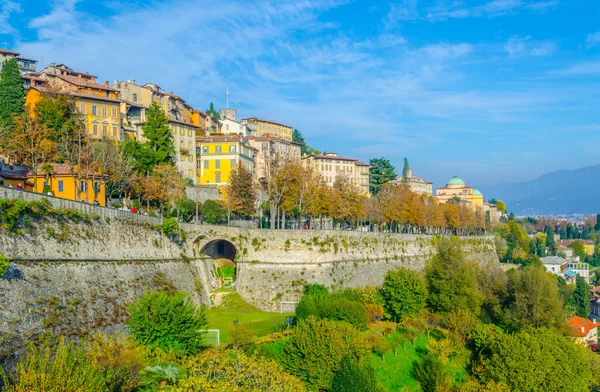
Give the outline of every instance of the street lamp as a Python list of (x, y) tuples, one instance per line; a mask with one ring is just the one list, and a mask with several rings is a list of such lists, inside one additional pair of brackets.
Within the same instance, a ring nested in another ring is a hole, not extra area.
[(380, 322), (381, 318), (378, 314), (378, 316), (376, 316), (376, 318), (378, 322), (378, 333), (381, 334), (380, 329)]

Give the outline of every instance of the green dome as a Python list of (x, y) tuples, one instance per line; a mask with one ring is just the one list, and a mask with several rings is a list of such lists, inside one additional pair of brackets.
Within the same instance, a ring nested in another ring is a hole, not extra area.
[(460, 178), (456, 176), (454, 176), (448, 181), (447, 185), (465, 185), (465, 182)]
[(473, 192), (473, 195), (482, 195), (482, 194), (479, 190), (475, 189)]

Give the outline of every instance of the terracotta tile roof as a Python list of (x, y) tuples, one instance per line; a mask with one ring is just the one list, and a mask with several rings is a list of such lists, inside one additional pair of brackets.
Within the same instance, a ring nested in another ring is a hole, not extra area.
[(277, 122), (273, 120), (262, 119), (257, 117), (250, 117), (252, 118), (247, 118), (240, 120), (243, 121), (247, 121), (251, 122), (254, 121), (270, 123), (276, 125), (282, 126), (284, 127), (291, 128), (291, 126), (281, 123)]
[[(566, 247), (569, 247), (572, 243), (575, 240), (559, 240), (558, 243), (558, 245)], [(589, 240), (580, 240), (586, 245), (594, 245), (594, 242)]]
[(179, 120), (177, 120), (169, 118), (168, 121), (171, 122), (175, 123), (189, 126), (195, 128), (199, 128), (199, 127), (191, 123)]
[(585, 337), (593, 328), (597, 328), (600, 324), (600, 323), (596, 322), (577, 316), (572, 316), (566, 323), (571, 327), (571, 331), (572, 335), (581, 337)]
[(301, 143), (286, 139), (270, 135), (264, 135), (260, 136), (252, 135), (253, 136), (248, 136), (247, 139), (251, 141), (271, 141), (283, 143), (287, 144), (291, 144), (299, 146), (302, 146), (302, 143)]
[(112, 91), (116, 92), (119, 91), (110, 87), (100, 84), (92, 82), (89, 82), (76, 76), (68, 76), (49, 73), (44, 74), (50, 77), (56, 77), (74, 85), (82, 87), (89, 87), (108, 91)]
[(34, 59), (31, 59), (23, 57), (18, 57), (19, 60), (21, 60), (35, 62), (37, 63), (38, 61)]
[(2, 48), (0, 48), (0, 53), (15, 54), (13, 55), (19, 56), (20, 54), (20, 53), (12, 51)]

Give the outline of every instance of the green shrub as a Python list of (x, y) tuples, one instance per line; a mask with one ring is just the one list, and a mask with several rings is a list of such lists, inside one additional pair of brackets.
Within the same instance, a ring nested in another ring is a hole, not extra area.
[(0, 277), (4, 276), (6, 273), (8, 269), (9, 265), (9, 261), (4, 255), (0, 254)]
[(347, 299), (334, 299), (326, 302), (321, 310), (320, 315), (323, 318), (340, 321), (344, 321), (361, 328), (366, 328), (369, 321), (369, 316), (363, 303), (359, 302), (351, 301)]
[(93, 392), (108, 391), (103, 374), (103, 370), (89, 354), (83, 348), (77, 348), (71, 343), (67, 342), (61, 337), (55, 348), (45, 341), (38, 348), (31, 342), (25, 355), (17, 365), (16, 374), (12, 377), (2, 374), (6, 392), (24, 392), (39, 391), (43, 392), (62, 391), (88, 391)]
[(352, 290), (344, 290), (336, 292), (330, 294), (322, 285), (306, 285), (304, 289), (305, 293), (301, 298), (296, 307), (296, 317), (300, 320), (306, 319), (312, 315), (319, 319), (323, 318), (340, 321), (345, 321), (361, 328), (365, 328), (369, 321), (369, 315), (364, 304), (360, 300), (360, 294)]
[(168, 235), (167, 236), (177, 232), (179, 229), (179, 224), (175, 218), (169, 218), (164, 220), (163, 220), (161, 228), (163, 233), (163, 234)]
[(129, 305), (128, 310), (131, 316), (127, 323), (135, 340), (152, 348), (160, 348), (166, 350), (172, 349), (185, 354), (194, 354), (204, 348), (203, 334), (197, 331), (207, 328), (206, 308), (197, 306), (190, 301), (187, 294), (179, 292), (170, 295), (164, 292), (150, 292), (136, 299), (135, 303)]
[(249, 346), (254, 342), (255, 338), (253, 330), (246, 324), (239, 323), (241, 324), (231, 326), (229, 329), (229, 334), (231, 339), (229, 344), (230, 346), (238, 349), (242, 349)]
[(308, 319), (301, 321), (291, 334), (290, 339), (284, 349), (284, 354), (281, 361), (284, 367), (293, 374), (304, 380), (310, 390), (329, 390), (334, 375), (340, 368), (343, 357), (347, 356), (358, 363), (365, 358), (369, 351), (362, 339), (358, 330), (348, 323), (325, 320), (319, 320), (314, 317), (309, 317)]
[(437, 392), (441, 386), (448, 384), (448, 377), (445, 372), (442, 363), (433, 356), (427, 353), (420, 361), (413, 363), (413, 370), (415, 379), (419, 382), (423, 392)]
[(362, 366), (357, 365), (350, 357), (343, 357), (341, 364), (340, 369), (336, 372), (332, 382), (332, 387), (328, 390), (331, 392), (374, 392), (381, 391), (377, 384), (374, 371), (368, 362), (367, 362)]
[(421, 273), (417, 271), (403, 268), (393, 271), (388, 271), (385, 276), (381, 289), (381, 295), (383, 299), (385, 313), (388, 318), (398, 320), (402, 320), (403, 317), (410, 317), (418, 315), (426, 306), (428, 293), (425, 279)]
[(148, 366), (139, 372), (141, 379), (139, 383), (139, 391), (145, 391), (152, 392), (160, 390), (163, 387), (176, 385), (178, 381), (184, 374), (184, 369), (176, 365), (159, 363), (159, 364), (152, 366)]
[(205, 221), (208, 223), (218, 224), (227, 222), (227, 211), (224, 206), (222, 201), (207, 200), (204, 203), (201, 210)]

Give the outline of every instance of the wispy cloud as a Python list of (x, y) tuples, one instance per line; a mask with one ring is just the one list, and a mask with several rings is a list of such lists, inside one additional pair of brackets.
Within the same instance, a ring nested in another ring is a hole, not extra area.
[(455, 1), (451, 3), (444, 3), (431, 7), (418, 8), (416, 0), (404, 0), (404, 2), (390, 6), (390, 10), (385, 19), (385, 23), (392, 24), (401, 21), (407, 21), (421, 19), (435, 21), (458, 18), (465, 18), (496, 17), (511, 14), (515, 14), (521, 11), (527, 11), (542, 12), (559, 4), (559, 0), (537, 1), (513, 0), (493, 0), (478, 6), (467, 7), (460, 1)]
[(556, 49), (556, 44), (550, 41), (532, 41), (530, 35), (525, 37), (511, 37), (505, 45), (505, 49), (511, 57), (516, 57), (529, 55), (532, 56), (545, 56), (553, 53)]
[(0, 34), (12, 34), (16, 33), (16, 29), (10, 24), (9, 19), (12, 14), (21, 12), (20, 4), (9, 0), (0, 0)]
[(587, 36), (585, 44), (587, 49), (600, 45), (600, 32), (595, 32), (597, 33), (592, 33)]

